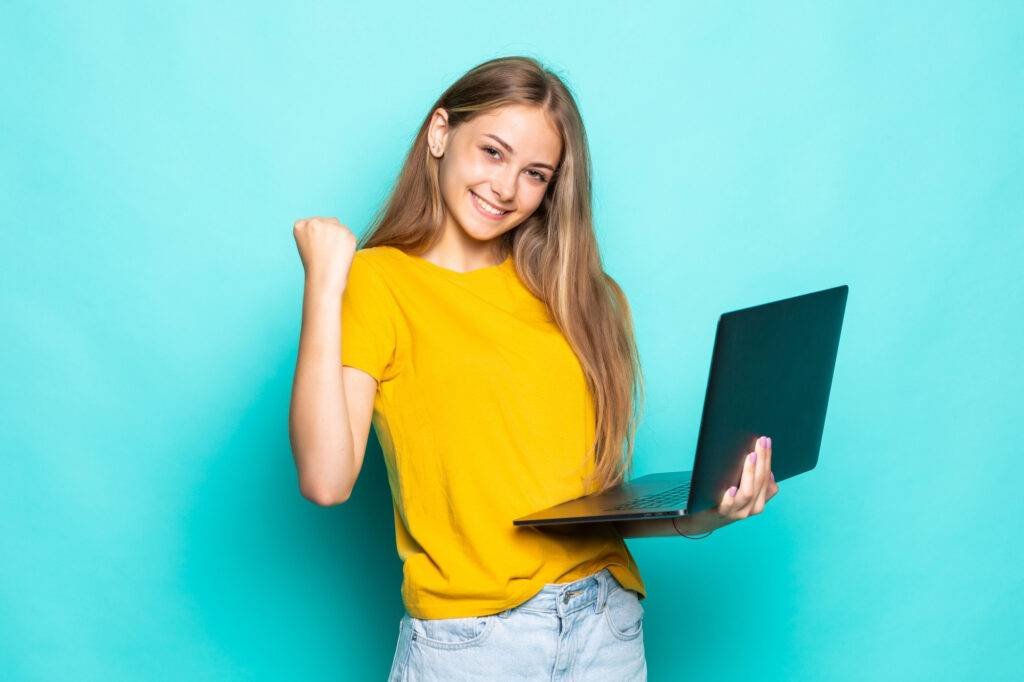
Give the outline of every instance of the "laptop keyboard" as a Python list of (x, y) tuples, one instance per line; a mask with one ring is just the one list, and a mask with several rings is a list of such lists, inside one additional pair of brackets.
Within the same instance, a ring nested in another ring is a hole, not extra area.
[(635, 508), (683, 507), (689, 495), (690, 483), (686, 483), (655, 494), (641, 496), (609, 508), (616, 510)]

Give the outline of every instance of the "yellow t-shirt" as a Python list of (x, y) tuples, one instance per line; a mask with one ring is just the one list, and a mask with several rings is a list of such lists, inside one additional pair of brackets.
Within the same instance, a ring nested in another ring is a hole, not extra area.
[(608, 523), (590, 524), (579, 532), (555, 532), (513, 525), (512, 519), (585, 494), (582, 478), (595, 467), (584, 455), (595, 437), (595, 412), (579, 360), (551, 317), (546, 304), (529, 292), (518, 278), (513, 260), (460, 274), (388, 245), (356, 250), (342, 301), (342, 363), (365, 371), (378, 380), (372, 423), (383, 450), (393, 502), (397, 550), (403, 565), (402, 603), (412, 616), (425, 619), (494, 614), (524, 602), (549, 583), (567, 583), (607, 567), (622, 584), (646, 597), (646, 590), (635, 561), (617, 530)]

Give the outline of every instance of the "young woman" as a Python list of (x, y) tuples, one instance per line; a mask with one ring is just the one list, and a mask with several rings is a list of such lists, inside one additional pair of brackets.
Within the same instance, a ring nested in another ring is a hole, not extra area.
[(487, 61), (466, 73), (436, 100), (414, 140), (393, 192), (359, 246), (354, 234), (332, 217), (298, 220), (293, 231), (306, 273), (302, 326), (290, 417), (291, 440), (303, 496), (325, 506), (346, 501), (360, 471), (371, 422), (382, 446), (393, 502), (398, 555), (403, 562), (402, 615), (390, 679), (560, 679), (631, 680), (647, 678), (642, 629), (646, 586), (622, 537), (703, 533), (760, 512), (778, 488), (770, 476), (771, 439), (759, 439), (745, 465), (740, 484), (725, 494), (718, 508), (676, 521), (603, 524), (557, 531), (513, 526), (512, 518), (610, 486), (629, 476), (642, 382), (627, 299), (603, 269), (591, 217), (590, 164), (584, 127), (573, 98), (562, 80), (531, 58), (511, 57)]

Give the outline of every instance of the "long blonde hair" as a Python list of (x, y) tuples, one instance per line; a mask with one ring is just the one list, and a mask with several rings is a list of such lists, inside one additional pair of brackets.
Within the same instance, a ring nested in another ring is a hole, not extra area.
[(531, 57), (513, 56), (488, 60), (465, 73), (437, 99), (420, 127), (392, 191), (375, 216), (368, 231), (360, 238), (359, 248), (387, 245), (416, 254), (425, 253), (442, 235), (445, 211), (440, 189), (438, 160), (428, 152), (427, 134), (432, 113), (442, 106), (448, 113), (449, 130), (502, 106), (517, 104), (538, 107), (554, 122), (562, 138), (562, 159), (540, 206), (530, 217), (501, 236), (502, 253), (511, 253), (519, 278), (534, 295), (547, 303), (553, 319), (580, 361), (594, 405), (596, 421), (593, 448), (584, 457), (594, 459), (594, 471), (584, 482), (589, 492), (604, 490), (631, 475), (636, 428), (644, 396), (643, 379), (633, 331), (633, 321), (627, 299), (616, 281), (604, 272), (592, 223), (590, 158), (584, 126), (573, 96), (562, 80)]

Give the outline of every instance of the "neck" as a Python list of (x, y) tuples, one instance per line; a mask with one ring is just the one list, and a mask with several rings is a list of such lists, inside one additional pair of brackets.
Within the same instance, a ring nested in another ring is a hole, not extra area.
[(444, 234), (439, 242), (419, 256), (442, 267), (463, 272), (500, 264), (505, 258), (504, 247), (500, 237), (485, 241), (474, 240), (457, 227), (446, 228)]

